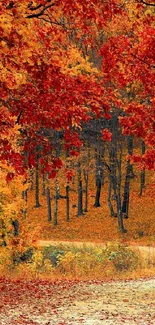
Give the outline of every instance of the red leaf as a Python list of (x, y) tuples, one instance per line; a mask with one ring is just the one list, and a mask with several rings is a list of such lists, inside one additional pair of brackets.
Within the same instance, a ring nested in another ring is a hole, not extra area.
[(8, 184), (14, 177), (15, 176), (14, 173), (10, 172), (9, 172), (6, 177), (6, 180)]

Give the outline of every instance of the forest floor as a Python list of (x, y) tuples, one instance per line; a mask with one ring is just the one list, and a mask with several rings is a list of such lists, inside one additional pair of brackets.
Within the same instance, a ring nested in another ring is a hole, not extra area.
[[(47, 206), (46, 197), (40, 194), (40, 201), (41, 205), (39, 208), (35, 208), (35, 192), (30, 190), (28, 203), (29, 205), (26, 221), (30, 230), (35, 229), (40, 227), (41, 231), (38, 236), (40, 240), (65, 241), (71, 242), (84, 241), (98, 243), (116, 242), (117, 241), (131, 245), (137, 245), (142, 246), (144, 245), (155, 246), (155, 211), (154, 206), (155, 188), (155, 184), (148, 184), (142, 196), (139, 196), (137, 187), (132, 190), (129, 211), (129, 218), (124, 220), (124, 225), (127, 230), (127, 234), (121, 234), (118, 228), (118, 218), (110, 217), (109, 213), (109, 209), (107, 205), (107, 199), (106, 186), (102, 188), (101, 202), (101, 206), (95, 209), (94, 205), (95, 189), (90, 190), (89, 197), (89, 211), (82, 216), (77, 217), (77, 195), (74, 191), (70, 193), (70, 221), (66, 222), (66, 203), (64, 199), (58, 201), (58, 222), (57, 226), (53, 226), (53, 219), (49, 222), (47, 219)], [(52, 206), (52, 216), (53, 218), (54, 204), (54, 200), (53, 197), (51, 202)]]
[(3, 279), (0, 283), (0, 325), (53, 325), (78, 325), (82, 324), (87, 325), (119, 325), (123, 324), (130, 325), (155, 325), (155, 279), (132, 281), (113, 281), (109, 282), (95, 281), (58, 281), (32, 280), (28, 282), (25, 280), (19, 280), (15, 281)]

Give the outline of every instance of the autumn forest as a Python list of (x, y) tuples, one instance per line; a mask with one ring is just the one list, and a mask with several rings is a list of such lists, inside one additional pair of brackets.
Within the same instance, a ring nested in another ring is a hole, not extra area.
[[(154, 80), (155, 64), (155, 5), (153, 0), (75, 0), (24, 0), (20, 1), (0, 0), (0, 68), (1, 72), (0, 85), (0, 272), (4, 282), (11, 277), (16, 281), (22, 278), (54, 279), (94, 279), (98, 280), (136, 278), (140, 276), (151, 276), (155, 274), (155, 253), (142, 254), (141, 247), (154, 248), (155, 234), (155, 217), (154, 206), (155, 184), (155, 94)], [(35, 319), (29, 323), (26, 319), (20, 322), (12, 318), (11, 324), (39, 324)], [(77, 323), (61, 322), (40, 324), (81, 324), (79, 319)]]

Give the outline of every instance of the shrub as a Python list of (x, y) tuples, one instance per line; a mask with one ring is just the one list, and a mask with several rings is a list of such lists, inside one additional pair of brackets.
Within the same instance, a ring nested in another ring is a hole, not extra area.
[(43, 261), (43, 255), (41, 251), (38, 250), (37, 249), (33, 255), (33, 258), (32, 259), (33, 263), (32, 268), (35, 270), (41, 270), (44, 264)]
[(17, 251), (13, 252), (12, 257), (12, 261), (13, 265), (18, 265), (19, 263), (28, 262), (32, 262), (34, 251), (34, 249), (30, 247), (31, 248), (27, 248), (24, 253), (22, 253), (19, 251)]
[(0, 248), (0, 270), (1, 272), (6, 271), (11, 268), (12, 264), (12, 258), (10, 250), (6, 247), (2, 247), (4, 248)]
[(56, 267), (58, 263), (59, 257), (64, 255), (65, 253), (64, 249), (62, 249), (58, 247), (52, 246), (48, 246), (47, 248), (46, 246), (43, 252), (43, 256), (44, 260), (46, 259), (50, 260), (53, 267)]
[(132, 251), (126, 247), (125, 246), (117, 245), (119, 246), (113, 247), (113, 248), (109, 254), (108, 259), (113, 262), (113, 264), (116, 270), (119, 271), (126, 271), (131, 270), (129, 271), (136, 269), (138, 265), (138, 256)]

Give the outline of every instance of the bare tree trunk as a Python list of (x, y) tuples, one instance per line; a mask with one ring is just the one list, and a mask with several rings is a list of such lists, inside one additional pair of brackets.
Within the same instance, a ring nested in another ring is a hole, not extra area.
[(115, 116), (114, 116), (111, 122), (112, 138), (112, 140), (110, 146), (110, 154), (109, 152), (110, 158), (110, 176), (113, 189), (114, 193), (114, 197), (116, 201), (117, 213), (119, 230), (123, 233), (127, 232), (125, 228), (124, 228), (122, 211), (121, 204), (121, 181), (122, 173), (121, 169), (122, 157), (122, 145), (119, 141), (120, 141), (119, 137), (120, 131), (119, 131), (117, 115)]
[(58, 207), (59, 193), (59, 187), (58, 182), (56, 179), (55, 186), (55, 193), (54, 208), (54, 215), (53, 224), (56, 225), (58, 224), (57, 215), (58, 217)]
[(112, 190), (113, 185), (112, 182), (111, 177), (109, 177), (109, 181), (108, 194), (108, 204), (110, 211), (110, 216), (113, 217), (118, 215), (114, 212), (114, 210), (113, 206), (111, 202)]
[(31, 167), (30, 172), (30, 181), (31, 183), (30, 190), (34, 190), (34, 171)]
[(42, 178), (42, 195), (45, 196), (46, 194), (46, 175), (47, 174), (43, 173)]
[(128, 218), (129, 216), (129, 205), (130, 189), (130, 171), (131, 171), (130, 167), (130, 163), (131, 162), (127, 161), (126, 174), (125, 180), (124, 191), (123, 198), (122, 211), (124, 218)]
[[(133, 179), (133, 170), (132, 165), (131, 165), (129, 160), (127, 161), (126, 172), (124, 188), (123, 200), (122, 209), (122, 213), (125, 219), (129, 217), (129, 206), (130, 188), (130, 181), (132, 177)], [(131, 155), (133, 154), (133, 140), (132, 136), (129, 136), (127, 139), (128, 154)]]
[[(28, 196), (28, 187), (27, 189), (22, 191), (22, 198), (25, 202), (25, 206), (27, 204)], [(26, 206), (22, 208), (21, 211), (23, 215), (23, 219), (27, 218), (26, 217), (27, 211)], [(24, 186), (26, 183), (26, 181), (24, 181), (23, 184)]]
[(77, 169), (78, 177), (78, 207), (77, 216), (79, 216), (83, 215), (83, 192), (82, 183), (81, 168), (81, 164), (79, 160)]
[(16, 220), (12, 221), (12, 224), (14, 228), (14, 236), (18, 236), (19, 234), (19, 222), (16, 218)]
[(41, 206), (39, 200), (39, 159), (37, 154), (36, 159), (36, 176), (35, 174), (36, 178), (35, 191), (35, 198), (36, 204), (35, 206), (36, 208)]
[(85, 188), (85, 205), (84, 212), (88, 212), (88, 171), (84, 170), (84, 174)]
[(96, 193), (94, 206), (96, 207), (100, 207), (100, 203), (101, 189), (101, 179), (99, 179), (97, 180), (96, 189)]
[[(140, 197), (142, 195), (143, 191), (143, 190), (145, 187), (145, 168), (141, 171), (140, 176)], [(141, 150), (143, 156), (145, 153), (146, 147), (144, 142), (143, 139), (141, 145)]]
[(70, 189), (69, 184), (67, 184), (66, 189), (66, 221), (69, 221), (70, 219), (70, 206), (69, 193)]
[(52, 212), (51, 203), (51, 199), (50, 188), (48, 184), (46, 191), (47, 203), (48, 217), (48, 219), (49, 223), (52, 219)]
[(101, 166), (100, 155), (99, 149), (98, 151), (96, 148), (96, 155), (95, 153), (96, 159), (96, 193), (94, 206), (96, 207), (100, 207), (100, 198), (101, 194), (102, 182), (102, 178), (103, 174)]

